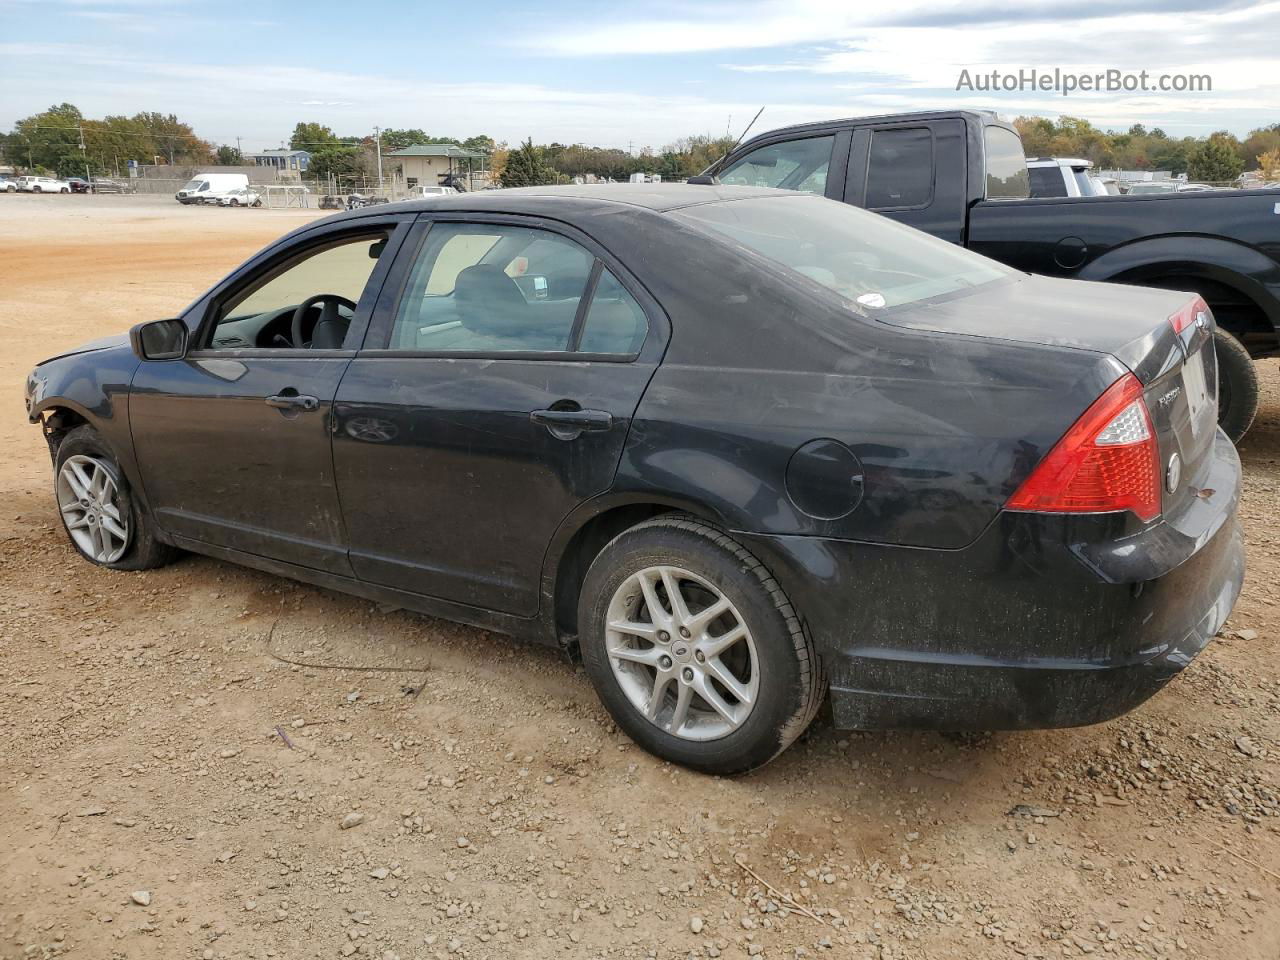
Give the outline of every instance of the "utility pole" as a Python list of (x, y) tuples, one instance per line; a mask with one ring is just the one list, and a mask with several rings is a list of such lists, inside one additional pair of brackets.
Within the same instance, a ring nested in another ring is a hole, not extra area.
[(241, 137), (237, 135), (236, 139), (237, 143), (237, 154), (239, 158), (241, 163), (243, 164), (243, 157), (241, 145)]
[(92, 183), (92, 179), (89, 171), (89, 167), (87, 159), (86, 147), (84, 139), (82, 123), (78, 123), (77, 127), (79, 135), (79, 145), (82, 155), (82, 160), (84, 164), (87, 182)]
[(382, 160), (380, 136), (380, 127), (375, 126), (375, 134), (377, 157), (377, 171), (379, 192), (381, 191), (383, 184)]

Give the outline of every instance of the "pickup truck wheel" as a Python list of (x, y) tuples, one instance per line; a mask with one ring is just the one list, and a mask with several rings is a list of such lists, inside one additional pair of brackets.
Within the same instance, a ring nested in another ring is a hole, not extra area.
[(1259, 386), (1255, 365), (1247, 350), (1236, 337), (1224, 330), (1215, 330), (1215, 347), (1218, 369), (1218, 423), (1234, 443), (1239, 443), (1248, 431), (1256, 415), (1259, 399)]

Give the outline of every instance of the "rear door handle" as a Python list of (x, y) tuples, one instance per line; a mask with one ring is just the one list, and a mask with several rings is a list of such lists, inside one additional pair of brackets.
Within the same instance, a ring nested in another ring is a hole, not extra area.
[(543, 425), (555, 436), (561, 439), (573, 439), (585, 431), (607, 431), (613, 427), (613, 418), (607, 411), (595, 410), (570, 410), (543, 409), (531, 411), (530, 418), (532, 422)]
[(319, 408), (319, 398), (308, 395), (272, 395), (265, 397), (266, 405), (279, 409), (312, 411)]

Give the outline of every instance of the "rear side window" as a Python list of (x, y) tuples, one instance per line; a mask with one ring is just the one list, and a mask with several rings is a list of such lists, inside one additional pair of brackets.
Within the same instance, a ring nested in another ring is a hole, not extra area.
[(1060, 168), (1056, 165), (1049, 167), (1038, 167), (1029, 169), (1030, 189), (1030, 197), (1037, 198), (1065, 197), (1067, 193), (1064, 179)]
[(987, 126), (984, 130), (984, 143), (986, 163), (986, 199), (1020, 199), (1042, 195), (1034, 193), (1034, 179), (1029, 180), (1023, 145), (1017, 134), (1003, 127)]
[(602, 269), (586, 316), (578, 350), (587, 353), (628, 355), (638, 353), (647, 333), (647, 320), (642, 308), (607, 269)]
[(873, 131), (871, 140), (867, 177), (865, 206), (869, 209), (895, 209), (926, 206), (931, 202), (934, 182), (934, 147), (932, 133), (927, 127)]
[(834, 137), (824, 136), (767, 145), (751, 152), (716, 175), (723, 184), (789, 189), (822, 195), (825, 190)]
[(397, 311), (389, 346), (393, 349), (440, 353), (491, 354), (588, 352), (598, 354), (635, 355), (647, 335), (647, 318), (642, 308), (603, 265), (593, 291), (588, 289), (597, 258), (575, 241), (546, 230), (503, 224), (437, 223), (432, 227), (413, 268)]

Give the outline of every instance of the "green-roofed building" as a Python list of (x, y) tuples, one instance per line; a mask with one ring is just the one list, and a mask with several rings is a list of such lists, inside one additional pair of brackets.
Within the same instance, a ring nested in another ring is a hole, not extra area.
[(471, 190), (487, 184), (487, 154), (467, 150), (455, 144), (443, 143), (427, 143), (413, 145), (384, 154), (384, 159), (390, 162), (390, 171), (400, 189), (410, 190), (418, 186), (438, 186), (450, 176), (461, 178)]

